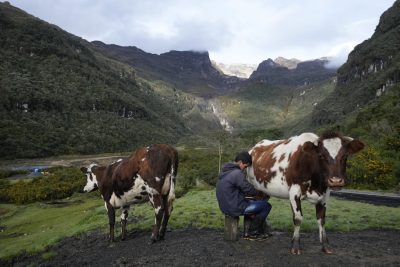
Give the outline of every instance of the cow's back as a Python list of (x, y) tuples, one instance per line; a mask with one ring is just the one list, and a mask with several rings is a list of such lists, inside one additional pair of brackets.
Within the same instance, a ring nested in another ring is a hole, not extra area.
[(288, 198), (291, 184), (290, 177), (288, 177), (288, 171), (294, 163), (299, 154), (304, 143), (308, 141), (313, 142), (317, 142), (318, 136), (311, 133), (304, 133), (298, 136), (295, 136), (289, 139), (272, 141), (268, 140), (264, 140), (255, 145), (250, 151), (253, 162), (252, 166), (248, 170), (248, 180), (259, 190), (263, 191), (272, 196), (284, 198)]
[(178, 165), (178, 154), (175, 148), (165, 144), (157, 144), (146, 148), (146, 152), (145, 156), (140, 159), (140, 174), (145, 181), (146, 181), (155, 177), (162, 178), (168, 173), (172, 173), (176, 176)]

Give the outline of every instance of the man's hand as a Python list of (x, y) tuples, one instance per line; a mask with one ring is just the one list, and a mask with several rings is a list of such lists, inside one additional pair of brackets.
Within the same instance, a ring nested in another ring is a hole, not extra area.
[(270, 196), (267, 194), (261, 191), (258, 191), (256, 196), (254, 197), (258, 200), (269, 200)]

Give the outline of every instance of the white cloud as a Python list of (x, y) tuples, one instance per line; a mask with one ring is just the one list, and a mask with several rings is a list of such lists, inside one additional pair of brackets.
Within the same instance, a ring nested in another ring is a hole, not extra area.
[(338, 59), (347, 57), (349, 47), (359, 43), (371, 36), (379, 20), (380, 15), (393, 4), (394, 0), (367, 1), (361, 0), (304, 0), (300, 1), (292, 0), (205, 0), (201, 1), (191, 0), (117, 0), (57, 0), (10, 0), (12, 4), (44, 20), (57, 25), (71, 33), (82, 37), (90, 41), (95, 40), (126, 46), (136, 46), (150, 53), (162, 53), (171, 50), (206, 50), (210, 52), (210, 56), (217, 61), (228, 63), (259, 63), (263, 60), (280, 56), (304, 60), (318, 58), (334, 54)]
[(326, 55), (331, 58), (329, 62), (326, 66), (326, 67), (331, 68), (335, 68), (339, 67), (344, 63), (346, 62), (348, 55), (354, 48), (358, 43), (353, 41), (354, 42), (349, 42), (337, 45), (338, 46), (333, 47), (329, 53)]

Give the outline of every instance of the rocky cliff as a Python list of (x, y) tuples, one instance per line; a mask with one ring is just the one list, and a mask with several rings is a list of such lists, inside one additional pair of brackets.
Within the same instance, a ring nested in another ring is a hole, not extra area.
[(392, 7), (383, 13), (374, 33), (371, 38), (356, 46), (350, 54), (346, 63), (338, 69), (338, 83), (333, 93), (324, 101), (316, 109), (313, 113), (313, 125), (318, 126), (326, 124), (331, 124), (345, 117), (350, 113), (360, 111), (364, 106), (368, 105), (376, 100), (391, 88), (400, 82), (400, 2), (396, 1)]
[(236, 77), (229, 76), (224, 74), (212, 65), (208, 52), (190, 51), (172, 51), (158, 55), (147, 53), (135, 47), (123, 47), (115, 45), (109, 45), (96, 41), (92, 43), (100, 50), (110, 56), (118, 60), (126, 63), (133, 67), (139, 75), (147, 79), (156, 80), (161, 80), (167, 82), (181, 90), (197, 95), (208, 98), (217, 95), (221, 95), (231, 90), (235, 90), (240, 79)]
[(299, 62), (296, 68), (292, 69), (289, 69), (277, 63), (271, 59), (269, 59), (260, 63), (256, 71), (252, 73), (249, 80), (257, 81), (268, 84), (273, 85), (285, 85), (296, 86), (308, 84), (314, 82), (319, 82), (328, 79), (332, 77), (336, 74), (336, 69), (326, 68), (327, 60), (322, 60), (318, 59), (310, 61)]
[(241, 78), (249, 78), (252, 73), (256, 70), (257, 66), (256, 64), (228, 64), (220, 63), (213, 61), (212, 62), (212, 63), (216, 68), (220, 70), (225, 74), (231, 76), (235, 76)]

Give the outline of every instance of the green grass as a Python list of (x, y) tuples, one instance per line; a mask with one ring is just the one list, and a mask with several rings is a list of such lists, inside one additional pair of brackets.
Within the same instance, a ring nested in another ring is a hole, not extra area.
[(2, 212), (0, 219), (0, 226), (5, 228), (0, 234), (0, 258), (13, 256), (25, 251), (29, 253), (39, 252), (49, 245), (53, 244), (62, 238), (70, 236), (102, 226), (105, 221), (105, 214), (101, 203), (98, 199), (91, 198), (85, 199), (81, 196), (75, 196), (65, 200), (65, 205), (61, 204), (53, 205), (41, 203), (36, 203), (18, 206), (13, 204), (0, 204), (0, 209), (8, 211), (7, 213)]
[[(69, 198), (63, 200), (64, 204), (53, 204), (37, 203), (26, 205), (0, 204), (0, 225), (3, 230), (0, 234), (0, 258), (9, 258), (25, 252), (30, 254), (41, 252), (47, 247), (66, 237), (89, 231), (99, 230), (107, 234), (108, 230), (107, 218), (103, 203), (98, 193), (76, 194)], [(399, 208), (386, 207), (348, 201), (332, 198), (328, 205), (326, 222), (328, 231), (347, 231), (374, 228), (381, 228), (400, 229), (400, 215)], [(174, 202), (174, 209), (169, 225), (171, 229), (191, 227), (200, 228), (211, 228), (222, 229), (224, 221), (223, 216), (219, 210), (214, 189), (193, 190)], [(272, 198), (270, 201), (273, 207), (269, 219), (274, 230), (292, 231), (292, 215), (288, 200)], [(148, 203), (131, 207), (129, 218), (128, 229), (145, 229), (150, 230), (154, 221), (153, 210)], [(317, 231), (314, 206), (306, 201), (302, 203), (304, 217), (302, 227), (302, 231)], [(45, 257), (52, 257), (54, 252), (41, 255)], [(116, 227), (116, 236), (120, 235), (120, 227)], [(117, 212), (117, 223), (121, 212)]]

